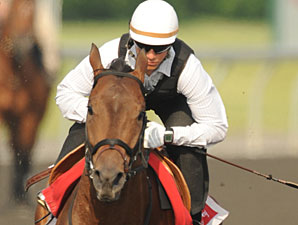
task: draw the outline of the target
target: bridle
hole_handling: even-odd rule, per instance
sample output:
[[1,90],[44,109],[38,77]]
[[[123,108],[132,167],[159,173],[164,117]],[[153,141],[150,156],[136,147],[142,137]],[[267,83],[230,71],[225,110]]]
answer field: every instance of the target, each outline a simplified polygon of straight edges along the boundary
[[[93,146],[90,143],[88,137],[87,128],[86,131],[86,142],[85,157],[87,174],[90,179],[94,179],[92,175],[95,170],[94,165],[92,160],[92,156],[98,151],[98,149],[102,148],[99,156],[104,152],[110,150],[115,150],[120,154],[123,159],[124,163],[124,171],[127,175],[127,179],[135,175],[140,171],[148,167],[148,160],[149,154],[148,150],[143,150],[144,132],[146,127],[147,121],[146,112],[142,110],[141,114],[142,120],[142,126],[141,130],[139,134],[138,140],[134,147],[135,148],[130,148],[126,143],[119,139],[104,139],[100,141]],[[144,96],[145,93],[144,88],[142,83],[139,79],[132,75],[128,73],[112,71],[104,71],[94,77],[94,83],[93,88],[95,87],[99,79],[103,77],[108,75],[112,75],[120,77],[127,77],[133,79],[137,81]],[[137,159],[138,155],[141,157],[142,163],[139,167],[132,168],[133,164]],[[131,158],[128,162],[126,155],[123,152],[123,148],[126,154]]]
[[[99,148],[104,147],[99,154],[99,156],[104,152],[110,150],[114,150],[118,152],[122,157],[124,161],[124,170],[126,174],[128,179],[135,175],[140,171],[144,170],[148,167],[149,151],[143,148],[144,134],[147,122],[146,112],[142,110],[141,114],[142,118],[142,126],[137,142],[134,147],[135,148],[130,148],[126,143],[119,139],[103,139],[93,146],[89,142],[87,130],[87,125],[86,128],[86,134],[85,165],[89,179],[93,179],[92,175],[95,170],[94,165],[92,160],[92,156],[97,152]],[[139,79],[132,75],[128,73],[111,71],[104,71],[94,77],[94,82],[93,89],[97,82],[101,77],[109,75],[113,75],[121,77],[127,77],[133,79],[137,81],[144,96],[145,96],[145,90],[142,83]],[[152,186],[148,176],[147,175],[147,180],[149,195],[149,199],[144,220],[144,225],[148,225],[149,223],[152,210]],[[68,213],[69,224],[72,225],[72,212],[74,201],[76,197],[77,190],[76,188]],[[138,155],[140,155],[142,161],[141,165],[135,168],[132,168],[133,164],[137,159]],[[126,156],[121,148],[125,150],[126,154],[130,156],[130,160],[128,163]]]

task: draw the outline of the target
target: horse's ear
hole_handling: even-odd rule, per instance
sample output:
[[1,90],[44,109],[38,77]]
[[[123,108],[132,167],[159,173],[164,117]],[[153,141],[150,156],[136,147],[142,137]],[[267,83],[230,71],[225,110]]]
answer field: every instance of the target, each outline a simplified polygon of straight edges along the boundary
[[[98,70],[102,70],[103,68],[100,55],[99,51],[97,47],[93,42],[91,47],[89,59],[91,65],[93,69],[93,71]],[[93,74],[96,75],[97,75],[97,73]]]
[[147,67],[147,59],[146,54],[144,49],[142,49],[139,53],[136,60],[135,70],[132,73],[143,82],[144,82],[144,78]]

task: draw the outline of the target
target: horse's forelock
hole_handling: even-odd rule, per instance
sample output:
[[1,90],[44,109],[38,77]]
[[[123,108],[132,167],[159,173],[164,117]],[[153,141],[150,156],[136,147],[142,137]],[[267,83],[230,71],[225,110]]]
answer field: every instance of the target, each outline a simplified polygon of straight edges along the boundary
[[109,68],[111,70],[119,72],[131,72],[133,71],[131,67],[130,66],[126,64],[125,60],[124,60],[121,58],[116,58],[118,59],[114,59],[111,64]]

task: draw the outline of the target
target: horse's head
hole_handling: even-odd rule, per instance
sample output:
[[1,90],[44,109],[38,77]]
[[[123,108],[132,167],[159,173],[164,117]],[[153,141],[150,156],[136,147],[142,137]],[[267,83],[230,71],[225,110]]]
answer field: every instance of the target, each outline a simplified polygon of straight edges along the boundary
[[[143,135],[146,121],[145,110],[145,103],[143,89],[144,76],[147,65],[147,60],[144,50],[138,56],[136,62],[135,70],[128,72],[127,67],[122,64],[120,58],[111,64],[110,70],[105,70],[102,65],[98,49],[93,43],[90,53],[90,63],[94,72],[94,86],[89,98],[87,119],[86,124],[87,143],[86,154],[86,166],[89,176],[92,180],[98,199],[102,201],[113,201],[118,199],[128,176],[135,172],[132,169],[143,164],[139,162],[144,161],[143,148]],[[137,154],[141,155],[142,160],[137,160]],[[120,66],[123,69],[116,69]]]

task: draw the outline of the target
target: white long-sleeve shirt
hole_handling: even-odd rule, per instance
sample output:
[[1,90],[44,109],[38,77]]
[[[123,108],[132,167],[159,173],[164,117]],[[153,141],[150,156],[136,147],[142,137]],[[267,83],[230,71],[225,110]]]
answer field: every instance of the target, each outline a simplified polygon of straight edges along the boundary
[[[195,147],[206,147],[211,144],[214,144],[221,141],[225,138],[228,126],[224,105],[220,96],[210,77],[202,66],[200,62],[192,53],[187,61],[185,66],[178,80],[177,91],[185,96],[195,122],[189,126],[172,127],[174,131],[174,144]],[[57,87],[56,103],[61,111],[63,116],[68,119],[82,123],[86,122],[87,112],[88,97],[92,89],[93,83],[93,71],[89,61],[89,56],[86,56],[75,68],[69,72]],[[171,48],[168,55],[158,68],[149,76],[145,75],[145,80],[144,85],[147,90],[154,90],[154,87],[163,76],[170,76],[171,67],[174,59],[175,53],[173,48]],[[114,58],[118,58],[118,48],[120,39],[118,38],[108,42],[99,48],[100,53],[103,66],[107,68]],[[125,59],[128,65],[134,68],[136,51],[134,45],[127,53]]]

